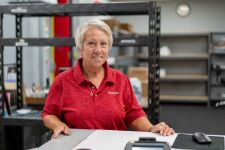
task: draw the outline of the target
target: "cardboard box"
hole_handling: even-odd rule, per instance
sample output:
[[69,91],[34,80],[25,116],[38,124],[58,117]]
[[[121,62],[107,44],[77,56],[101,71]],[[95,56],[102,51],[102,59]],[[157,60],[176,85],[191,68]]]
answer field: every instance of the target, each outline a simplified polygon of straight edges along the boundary
[[148,68],[146,67],[129,67],[128,70],[128,77],[136,77],[140,80],[148,80]]
[[112,19],[107,19],[101,20],[104,22],[109,26],[113,33],[113,31],[118,31],[119,25],[120,24],[118,20],[114,18],[110,18]]
[[122,30],[127,31],[129,33],[133,33],[133,26],[130,24],[126,23],[123,23],[119,24],[119,29]]
[[148,97],[148,80],[141,80],[142,92],[142,96],[144,97]]
[[144,97],[148,97],[148,68],[146,67],[129,67],[128,70],[128,75],[129,79],[131,77],[135,77],[139,79],[141,83],[142,91],[142,96]]

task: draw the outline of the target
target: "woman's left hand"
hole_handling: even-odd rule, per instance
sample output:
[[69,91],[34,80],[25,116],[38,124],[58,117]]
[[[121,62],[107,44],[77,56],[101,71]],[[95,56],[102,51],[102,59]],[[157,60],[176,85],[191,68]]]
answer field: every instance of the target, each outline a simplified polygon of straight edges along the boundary
[[156,132],[154,133],[158,132],[162,135],[166,136],[173,135],[175,132],[172,127],[171,129],[165,122],[160,122],[160,123],[153,126],[150,131],[152,132]]

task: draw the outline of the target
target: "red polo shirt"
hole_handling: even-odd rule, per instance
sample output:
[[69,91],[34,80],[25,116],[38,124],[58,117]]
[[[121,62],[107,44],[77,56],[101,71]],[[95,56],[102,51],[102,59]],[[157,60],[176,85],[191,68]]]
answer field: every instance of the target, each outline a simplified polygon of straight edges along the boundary
[[42,115],[43,118],[48,115],[56,115],[71,128],[90,129],[98,129],[121,130],[127,130],[130,124],[139,117],[146,116],[140,105],[138,104],[131,87],[129,80],[125,75],[118,71],[110,68],[106,62],[104,66],[106,71],[105,76],[98,89],[86,79],[82,72],[81,66],[82,62],[82,59],[80,59],[74,68],[68,70],[58,75],[52,85],[46,100]]

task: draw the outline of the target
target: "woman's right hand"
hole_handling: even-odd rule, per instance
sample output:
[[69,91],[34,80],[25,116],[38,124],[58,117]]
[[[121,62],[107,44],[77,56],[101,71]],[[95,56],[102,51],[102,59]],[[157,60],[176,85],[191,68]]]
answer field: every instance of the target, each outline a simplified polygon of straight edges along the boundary
[[69,127],[56,116],[54,115],[47,115],[43,117],[43,122],[46,127],[53,131],[52,139],[53,137],[53,139],[58,137],[59,134],[62,133],[65,135],[69,135]]
[[60,123],[59,126],[58,124],[56,128],[54,128],[52,138],[53,139],[57,138],[60,133],[63,133],[65,135],[69,135],[70,131],[69,132],[69,127],[64,123]]

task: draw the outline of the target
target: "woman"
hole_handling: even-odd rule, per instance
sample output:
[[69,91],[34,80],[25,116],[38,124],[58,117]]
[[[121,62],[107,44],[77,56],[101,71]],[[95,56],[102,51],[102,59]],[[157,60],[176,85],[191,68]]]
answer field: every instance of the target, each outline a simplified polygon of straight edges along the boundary
[[80,53],[81,58],[79,59],[77,64],[73,68],[62,73],[57,76],[50,89],[43,111],[42,115],[45,126],[53,131],[53,138],[55,138],[61,133],[68,135],[69,133],[69,128],[92,129],[126,130],[130,128],[137,131],[158,132],[163,135],[170,135],[174,133],[173,129],[164,123],[160,123],[154,126],[150,123],[140,105],[138,104],[129,81],[125,75],[114,69],[109,68],[107,61],[110,47],[111,48],[113,39],[110,28],[103,22],[99,20],[91,20],[79,26],[76,33],[76,46]]

